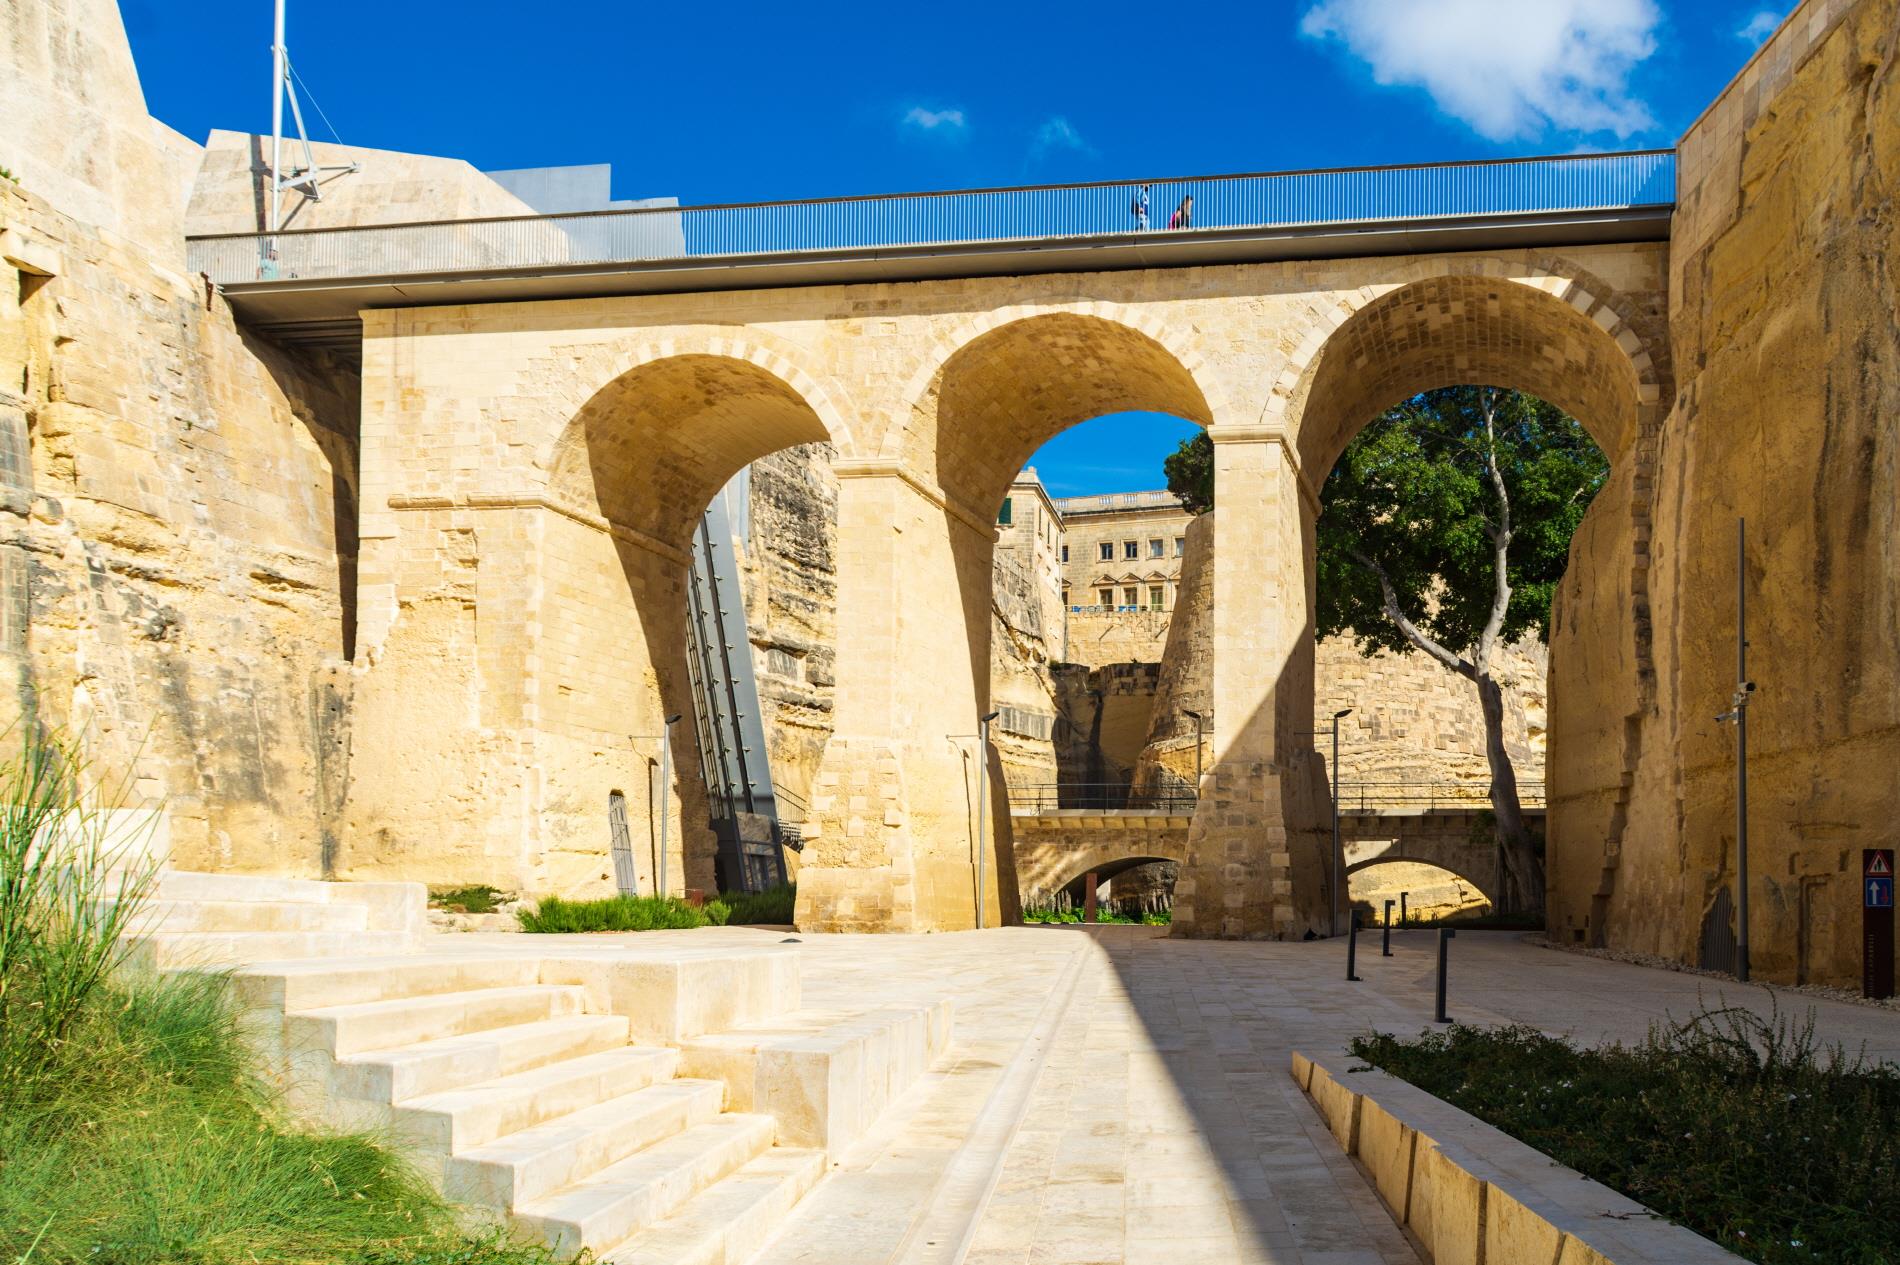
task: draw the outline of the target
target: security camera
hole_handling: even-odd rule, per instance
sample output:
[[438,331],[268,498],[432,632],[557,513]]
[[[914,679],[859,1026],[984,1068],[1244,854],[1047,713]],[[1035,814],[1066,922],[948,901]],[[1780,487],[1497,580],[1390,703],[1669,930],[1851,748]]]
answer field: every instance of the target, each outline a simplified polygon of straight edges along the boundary
[[1755,691],[1757,687],[1755,683],[1751,681],[1742,682],[1742,687],[1744,691],[1751,692]]

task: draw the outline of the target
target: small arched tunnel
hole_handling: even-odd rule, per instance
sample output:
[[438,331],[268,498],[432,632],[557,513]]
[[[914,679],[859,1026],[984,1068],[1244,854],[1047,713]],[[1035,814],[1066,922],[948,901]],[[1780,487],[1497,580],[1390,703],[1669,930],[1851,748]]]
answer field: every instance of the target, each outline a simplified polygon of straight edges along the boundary
[[1404,285],[1360,309],[1327,339],[1295,390],[1289,412],[1299,418],[1297,447],[1302,468],[1317,486],[1356,433],[1381,412],[1425,390],[1469,384],[1514,388],[1544,400],[1579,420],[1613,464],[1618,461],[1638,431],[1648,353],[1628,349],[1634,334],[1620,342],[1589,316],[1553,294],[1512,279],[1484,276],[1441,276]]
[[576,412],[551,452],[550,491],[562,514],[546,516],[541,548],[538,711],[552,741],[541,757],[552,819],[571,816],[575,850],[597,851],[602,834],[597,814],[612,788],[625,791],[624,813],[634,821],[652,821],[660,736],[670,715],[684,718],[671,728],[677,824],[667,851],[673,886],[713,888],[715,851],[687,669],[687,592],[692,536],[711,499],[746,465],[783,448],[832,439],[815,409],[793,385],[756,363],[722,355],[682,354],[639,364],[602,387]]
[[1343,843],[1347,894],[1353,903],[1375,916],[1367,924],[1375,922],[1387,897],[1397,902],[1401,891],[1412,893],[1406,903],[1414,917],[1468,911],[1481,907],[1495,908],[1499,886],[1497,846],[1492,841],[1450,831],[1412,837],[1352,839]]
[[1066,829],[1025,829],[1023,821],[1018,818],[1013,849],[1018,883],[1025,904],[1049,897],[1079,882],[1092,871],[1102,883],[1139,866],[1165,861],[1184,863],[1187,857],[1187,829],[1143,830],[1138,835],[1089,827]]

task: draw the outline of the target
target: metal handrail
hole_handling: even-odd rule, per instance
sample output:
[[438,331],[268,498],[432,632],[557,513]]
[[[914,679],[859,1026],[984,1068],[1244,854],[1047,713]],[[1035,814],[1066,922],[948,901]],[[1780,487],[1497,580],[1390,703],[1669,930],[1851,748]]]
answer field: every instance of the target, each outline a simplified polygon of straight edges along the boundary
[[1135,789],[1124,783],[1049,783],[1009,787],[1008,799],[1012,809],[1033,813],[1061,811],[1161,811],[1191,813],[1199,798],[1193,788],[1185,784],[1170,784],[1155,788]]
[[[1341,783],[1338,790],[1340,812],[1350,814],[1367,814],[1389,809],[1482,808],[1490,805],[1491,787],[1490,783],[1429,781],[1358,781]],[[1545,804],[1545,783],[1533,780],[1517,782],[1519,805],[1525,808],[1542,808]]]
[[[654,206],[569,213],[199,235],[188,239],[189,266],[218,283],[429,274],[769,255],[789,255],[1066,239],[1139,240],[1171,234],[1506,216],[1670,205],[1674,197],[1674,151],[1651,151],[1305,170],[691,206]],[[1191,229],[1164,229],[1174,205],[1188,192],[1197,198]],[[1130,205],[1134,189],[1150,187],[1150,232],[1138,232]]]

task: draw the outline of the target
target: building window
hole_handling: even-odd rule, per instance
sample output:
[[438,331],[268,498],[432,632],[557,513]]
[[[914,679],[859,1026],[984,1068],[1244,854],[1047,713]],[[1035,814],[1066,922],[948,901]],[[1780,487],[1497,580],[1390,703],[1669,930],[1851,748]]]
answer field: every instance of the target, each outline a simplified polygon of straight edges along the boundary
[[1123,557],[1127,560],[1139,560],[1139,542],[1133,540],[1123,541]]
[[1174,556],[1178,558],[1184,556],[1184,537],[1176,537],[1174,540]]
[[997,520],[1000,525],[1010,525],[1012,521],[1012,499],[1006,497],[1002,504]]
[[1135,587],[1125,587],[1123,591],[1123,604],[1130,608],[1138,607],[1139,597],[1139,590]]
[[1164,557],[1164,541],[1161,539],[1151,539],[1149,542],[1149,558],[1154,559],[1159,559]]
[[1098,556],[1100,561],[1114,561],[1113,542],[1101,542],[1098,547]]
[[1152,610],[1159,611],[1164,609],[1164,587],[1156,585],[1149,587],[1149,605]]
[[1061,546],[1061,561],[1065,563],[1069,562],[1069,546],[1065,544]]
[[1104,608],[1113,608],[1115,604],[1115,596],[1113,588],[1104,588],[1099,591],[1100,603]]

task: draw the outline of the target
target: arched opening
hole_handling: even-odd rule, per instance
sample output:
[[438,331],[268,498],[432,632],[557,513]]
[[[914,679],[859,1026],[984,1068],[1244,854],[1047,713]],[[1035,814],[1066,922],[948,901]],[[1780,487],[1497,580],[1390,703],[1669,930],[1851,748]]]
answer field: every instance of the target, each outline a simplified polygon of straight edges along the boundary
[[[568,797],[597,804],[609,778],[623,793],[630,834],[648,836],[656,861],[637,868],[642,891],[732,888],[741,878],[735,847],[760,830],[773,837],[767,824],[735,821],[729,771],[720,754],[747,745],[729,723],[742,714],[760,726],[760,705],[728,697],[737,676],[758,689],[748,618],[770,627],[770,612],[758,607],[771,587],[747,572],[771,562],[755,556],[745,471],[761,459],[796,461],[820,497],[829,478],[829,431],[810,401],[782,376],[749,360],[713,354],[679,354],[638,363],[601,388],[577,412],[552,451],[550,495],[560,513],[547,516],[542,542],[540,657],[546,681],[536,701],[545,731],[567,741],[543,758],[544,777],[562,793],[549,815],[560,817]],[[774,799],[773,779],[756,750],[748,776],[765,799]],[[601,850],[597,817],[568,844],[583,855]],[[714,657],[725,661],[724,676],[704,676],[705,664]],[[715,580],[703,576],[708,555],[719,560]],[[619,847],[610,822],[609,847]]]
[[[1468,275],[1433,278],[1399,287],[1362,308],[1326,341],[1296,386],[1297,451],[1322,513],[1309,525],[1307,569],[1318,634],[1310,715],[1323,747],[1336,714],[1343,712],[1339,767],[1332,772],[1344,799],[1493,804],[1505,863],[1497,896],[1517,908],[1540,908],[1544,738],[1553,729],[1546,710],[1544,633],[1579,516],[1633,513],[1627,494],[1592,502],[1605,480],[1603,460],[1625,466],[1657,403],[1653,367],[1638,335],[1618,315],[1573,285],[1569,302],[1547,287],[1505,277]],[[1532,451],[1563,458],[1572,501],[1540,503],[1535,484],[1507,467],[1492,473],[1481,458],[1498,400],[1509,403],[1518,460]],[[1496,591],[1494,554],[1506,541],[1514,593]],[[1363,549],[1340,545],[1357,513]],[[1436,518],[1412,507],[1437,494],[1443,477]],[[1512,451],[1501,422],[1492,451]],[[1632,603],[1642,605],[1642,577],[1632,576]],[[1511,536],[1499,536],[1509,502]]]
[[1487,887],[1464,874],[1427,861],[1390,855],[1354,868],[1348,875],[1347,888],[1351,909],[1359,915],[1362,929],[1383,926],[1389,900],[1392,924],[1449,921],[1482,916],[1494,911]]
[[[967,512],[948,515],[950,548],[968,642],[970,677],[978,715],[992,715],[992,777],[1014,803],[1030,796],[1062,804],[1124,804],[1147,733],[1154,677],[1176,591],[1187,516],[1165,491],[1160,462],[1184,432],[1211,422],[1209,402],[1180,356],[1135,326],[1093,315],[1056,313],[1022,318],[977,336],[945,360],[906,438],[912,462],[934,473],[947,503]],[[1125,473],[1133,487],[1077,482],[1079,462],[1054,453],[1060,466],[1025,468],[1057,435],[1089,433],[1151,436],[1152,469]],[[999,842],[1008,838],[1008,804],[998,795],[990,804]]]
[[1057,880],[1036,891],[1024,894],[1024,917],[1026,922],[1070,922],[1082,920],[1093,887],[1097,921],[1166,924],[1172,905],[1172,895],[1179,868],[1178,860],[1156,855],[1119,856],[1110,854],[1059,871]]

